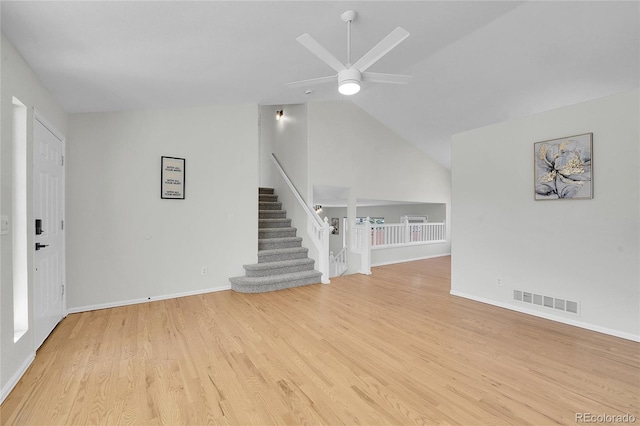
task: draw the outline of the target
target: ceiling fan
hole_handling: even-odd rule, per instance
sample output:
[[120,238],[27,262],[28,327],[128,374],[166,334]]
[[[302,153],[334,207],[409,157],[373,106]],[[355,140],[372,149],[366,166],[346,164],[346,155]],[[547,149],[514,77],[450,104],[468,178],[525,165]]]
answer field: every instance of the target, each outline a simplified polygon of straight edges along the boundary
[[353,10],[347,10],[341,16],[342,20],[347,23],[347,61],[346,66],[308,34],[301,35],[296,40],[338,73],[330,76],[287,83],[290,88],[304,87],[338,81],[338,91],[344,95],[352,95],[360,91],[360,82],[407,84],[412,77],[404,75],[366,72],[366,70],[409,36],[408,32],[401,27],[397,28],[353,64],[351,64],[351,23],[357,16],[357,12]]

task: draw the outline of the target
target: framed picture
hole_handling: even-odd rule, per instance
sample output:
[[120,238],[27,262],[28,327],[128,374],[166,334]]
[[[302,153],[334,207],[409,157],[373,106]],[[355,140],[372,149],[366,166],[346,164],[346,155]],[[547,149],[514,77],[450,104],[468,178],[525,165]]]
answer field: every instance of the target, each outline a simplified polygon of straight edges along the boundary
[[592,162],[592,133],[572,136],[534,143],[534,200],[583,199],[593,199]]
[[331,234],[335,235],[339,235],[339,218],[331,218],[331,225],[332,227]]
[[185,159],[181,158],[162,156],[161,159],[161,199],[185,199]]

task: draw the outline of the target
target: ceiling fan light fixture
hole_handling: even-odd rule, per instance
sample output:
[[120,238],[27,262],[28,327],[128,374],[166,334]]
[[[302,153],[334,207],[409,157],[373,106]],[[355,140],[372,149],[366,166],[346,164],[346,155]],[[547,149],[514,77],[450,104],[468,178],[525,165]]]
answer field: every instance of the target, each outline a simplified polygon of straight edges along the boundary
[[359,92],[360,91],[360,87],[359,82],[358,82],[354,80],[347,80],[339,84],[338,91],[343,95],[353,95]]
[[359,92],[360,90],[361,72],[354,68],[349,68],[339,72],[338,75],[339,84],[338,85],[338,91],[343,95],[353,95]]

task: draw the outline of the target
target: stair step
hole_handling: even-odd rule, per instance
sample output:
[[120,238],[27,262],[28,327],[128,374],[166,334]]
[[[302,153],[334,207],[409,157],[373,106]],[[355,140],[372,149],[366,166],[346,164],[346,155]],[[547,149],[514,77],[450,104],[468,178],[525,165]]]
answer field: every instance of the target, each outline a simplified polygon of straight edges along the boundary
[[286,218],[286,215],[287,211],[285,210],[259,210],[259,216],[258,214],[259,219],[276,218]]
[[300,258],[302,259],[297,259],[281,261],[244,265],[247,277],[260,277],[278,275],[304,271],[313,270],[315,262],[313,259],[307,258]]
[[258,194],[274,194],[274,188],[263,187],[259,187],[258,190]]
[[286,274],[263,277],[246,277],[248,276],[230,278],[232,290],[245,293],[258,293],[290,288],[310,284],[320,283],[322,274],[314,270],[297,272]]
[[291,219],[283,218],[259,218],[258,223],[258,228],[291,228]]
[[302,241],[302,237],[286,237],[282,238],[276,238],[258,239],[258,250],[262,250],[279,249],[286,248],[301,247]]
[[281,227],[277,228],[258,228],[258,239],[268,239],[290,237],[296,237],[297,232],[297,228],[291,227]]
[[260,201],[258,202],[277,202],[278,198],[278,196],[273,194],[259,194],[258,200]]
[[282,202],[261,202],[263,201],[259,202],[259,210],[281,210],[282,206]]
[[308,254],[308,248],[299,246],[301,247],[260,250],[258,253],[258,263],[276,262],[279,261],[297,259],[303,258],[307,258]]

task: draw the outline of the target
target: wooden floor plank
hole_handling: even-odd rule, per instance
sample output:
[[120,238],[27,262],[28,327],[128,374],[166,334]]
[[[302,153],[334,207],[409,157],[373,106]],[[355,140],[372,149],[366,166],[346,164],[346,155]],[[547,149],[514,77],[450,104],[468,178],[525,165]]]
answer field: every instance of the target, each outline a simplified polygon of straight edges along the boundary
[[374,424],[575,424],[576,413],[632,415],[640,421],[640,344],[449,295],[451,258],[445,257],[374,268],[372,276],[354,275],[332,279],[331,285],[314,285],[263,294],[242,294],[228,291],[69,315],[58,326],[37,353],[36,360],[0,408],[1,425],[136,424],[162,425]]

